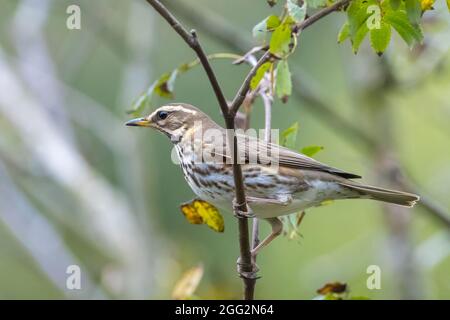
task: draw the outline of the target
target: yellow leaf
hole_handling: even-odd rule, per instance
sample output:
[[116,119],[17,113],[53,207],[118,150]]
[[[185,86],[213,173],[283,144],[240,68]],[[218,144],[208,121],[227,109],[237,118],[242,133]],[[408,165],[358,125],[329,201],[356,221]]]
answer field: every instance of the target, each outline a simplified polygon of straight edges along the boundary
[[188,270],[184,273],[180,279],[176,283],[172,292],[172,298],[179,300],[184,300],[192,298],[192,297],[200,282],[202,278],[204,269],[201,263],[199,265]]
[[192,201],[191,203],[183,204],[181,206],[181,210],[184,215],[190,224],[203,224],[203,220],[201,216],[198,214],[196,208],[192,205]]
[[203,200],[195,199],[190,202],[181,205],[181,210],[184,215],[189,222],[193,224],[206,224],[212,229],[217,232],[224,232],[224,221],[219,211],[216,207],[209,203]]
[[[422,11],[431,10],[435,1],[436,0],[421,0],[421,7]],[[450,1],[450,0],[447,0],[447,2]]]
[[321,288],[317,290],[317,294],[318,293],[322,295],[325,295],[329,293],[342,293],[346,292],[348,288],[346,283],[334,282],[332,283],[327,283]]
[[450,13],[450,0],[445,1],[447,2],[447,6]]

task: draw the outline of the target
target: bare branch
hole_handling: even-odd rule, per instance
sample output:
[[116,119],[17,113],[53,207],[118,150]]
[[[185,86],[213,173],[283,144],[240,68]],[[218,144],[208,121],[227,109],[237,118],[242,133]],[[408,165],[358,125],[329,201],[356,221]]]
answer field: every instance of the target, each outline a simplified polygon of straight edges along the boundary
[[192,49],[193,45],[193,38],[191,34],[187,31],[169,10],[163,5],[158,1],[148,0],[146,1],[166,20],[169,24],[183,39]]
[[234,116],[239,109],[247,94],[250,89],[250,84],[253,77],[256,73],[259,67],[265,63],[270,60],[271,56],[268,50],[263,55],[253,67],[247,75],[242,84],[231,104],[230,109],[230,113]]
[[335,11],[339,10],[347,6],[351,1],[352,0],[341,0],[330,6],[317,12],[317,13],[309,17],[302,22],[294,26],[293,31],[297,33],[297,32],[305,29],[324,17]]

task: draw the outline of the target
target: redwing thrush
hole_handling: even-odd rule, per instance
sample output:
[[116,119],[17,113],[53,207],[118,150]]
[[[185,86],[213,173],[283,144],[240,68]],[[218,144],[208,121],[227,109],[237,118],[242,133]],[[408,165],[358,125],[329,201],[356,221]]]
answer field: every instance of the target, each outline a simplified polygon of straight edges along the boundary
[[[281,233],[281,224],[278,216],[298,212],[310,207],[318,206],[327,200],[366,198],[411,207],[420,198],[416,195],[399,191],[384,189],[358,183],[352,180],[361,177],[326,165],[306,156],[275,144],[270,143],[245,135],[237,135],[240,154],[238,161],[242,163],[242,170],[249,211],[259,218],[267,219],[272,226],[272,233],[253,250],[254,254]],[[130,126],[139,126],[155,128],[168,136],[175,146],[185,179],[196,195],[220,208],[231,210],[235,195],[233,172],[227,145],[227,131],[198,109],[188,104],[178,103],[162,106],[147,117],[135,119],[125,123]]]

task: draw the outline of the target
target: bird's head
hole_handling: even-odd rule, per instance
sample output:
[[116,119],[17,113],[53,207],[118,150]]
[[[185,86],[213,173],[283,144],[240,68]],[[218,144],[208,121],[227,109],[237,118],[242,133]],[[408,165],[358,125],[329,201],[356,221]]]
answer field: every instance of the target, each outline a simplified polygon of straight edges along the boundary
[[177,143],[182,139],[184,135],[200,123],[208,122],[211,121],[208,116],[195,107],[187,104],[179,103],[170,104],[162,106],[146,117],[138,118],[126,122],[126,126],[131,126],[150,127],[162,132],[170,138],[172,142]]

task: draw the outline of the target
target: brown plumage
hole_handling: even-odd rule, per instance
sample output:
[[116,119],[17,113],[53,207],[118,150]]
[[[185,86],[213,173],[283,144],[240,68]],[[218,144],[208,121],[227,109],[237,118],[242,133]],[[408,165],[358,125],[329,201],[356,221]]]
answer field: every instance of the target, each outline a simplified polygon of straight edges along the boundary
[[[420,198],[413,194],[365,185],[352,180],[361,176],[331,167],[299,153],[275,144],[265,142],[254,137],[238,134],[239,164],[241,162],[246,194],[249,206],[257,217],[266,219],[271,223],[274,230],[272,238],[261,246],[267,245],[280,231],[278,216],[293,213],[312,207],[321,205],[325,201],[330,200],[364,198],[410,207]],[[161,107],[147,117],[129,121],[126,125],[152,127],[168,136],[175,146],[186,181],[197,196],[221,208],[231,209],[235,193],[232,166],[232,160],[227,147],[227,131],[216,123],[204,113],[195,107],[187,104],[175,103]]]

